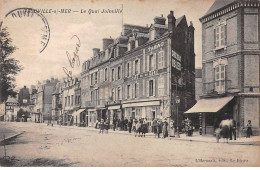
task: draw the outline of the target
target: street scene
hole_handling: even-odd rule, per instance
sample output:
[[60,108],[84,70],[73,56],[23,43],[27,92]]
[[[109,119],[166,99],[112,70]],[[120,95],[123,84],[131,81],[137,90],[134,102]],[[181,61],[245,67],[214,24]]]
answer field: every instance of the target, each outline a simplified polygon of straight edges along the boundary
[[82,3],[65,1],[54,3],[50,1],[37,1],[31,6],[32,0],[21,1],[12,0],[7,2],[0,1],[2,5],[0,12],[0,159],[0,166],[31,167],[45,166],[80,167],[97,166],[142,167],[163,166],[176,167],[205,166],[236,167],[259,166],[260,150],[260,92],[260,0],[197,0],[174,0],[170,2],[163,0],[156,6],[155,0],[126,2],[86,1]]
[[[20,123],[5,123],[1,122],[1,128],[12,128],[15,132],[24,132],[6,146],[6,153],[10,161],[2,166],[31,166],[150,166],[172,166],[176,167],[197,166],[223,166],[225,167],[230,165],[238,167],[251,166],[258,166],[260,157],[259,152],[259,139],[253,138],[249,140],[246,138],[236,141],[232,141],[228,144],[222,141],[218,143],[214,140],[209,139],[202,141],[191,141],[183,136],[182,140],[172,139],[155,138],[153,134],[148,133],[146,137],[135,137],[127,132],[110,131],[101,135],[98,130],[74,127],[65,127],[55,126],[51,127],[44,124]],[[3,155],[3,147],[1,147],[1,155]]]

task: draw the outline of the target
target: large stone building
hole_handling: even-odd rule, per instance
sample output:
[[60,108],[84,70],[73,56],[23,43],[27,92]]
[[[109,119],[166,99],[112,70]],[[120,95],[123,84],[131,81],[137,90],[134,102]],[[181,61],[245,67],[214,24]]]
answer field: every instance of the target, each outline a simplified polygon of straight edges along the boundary
[[[259,8],[260,4],[259,0],[230,0],[228,1],[216,0],[204,16],[200,20],[202,24],[202,58],[203,66],[202,70],[203,92],[203,96],[193,108],[185,113],[201,113],[203,118],[202,124],[203,128],[203,134],[212,134],[214,129],[219,125],[220,121],[229,117],[233,118],[236,122],[238,132],[240,136],[243,136],[245,131],[248,120],[252,120],[253,134],[259,134],[259,127],[260,123],[259,119],[260,95],[259,90],[260,86],[259,82],[260,80],[259,72],[260,38],[259,30],[260,18]],[[226,112],[230,115],[225,115]]]
[[54,92],[56,84],[58,83],[58,80],[53,78],[50,80],[46,80],[42,82],[38,82],[36,89],[37,91],[33,96],[35,104],[34,105],[34,112],[39,113],[39,122],[44,122],[48,120],[51,120],[52,110],[52,93]]
[[76,77],[72,78],[68,78],[64,79],[62,86],[62,92],[61,96],[62,102],[62,119],[63,125],[71,125],[75,124],[76,125],[80,124],[80,118],[83,113],[81,112],[85,110],[80,110],[81,103],[80,86],[80,80]]
[[180,99],[178,110],[180,121],[184,111],[194,105],[195,99],[195,65],[194,42],[194,28],[191,23],[188,27],[185,15],[175,20],[172,10],[168,16],[168,23],[166,23],[166,19],[162,16],[154,18],[154,22],[150,27],[146,27],[134,25],[124,24],[122,33],[117,39],[103,39],[103,50],[93,48],[93,57],[82,64],[81,87],[82,108],[87,110],[87,115],[85,120],[88,126],[94,126],[97,120],[104,119],[108,119],[112,123],[113,118],[121,119],[140,118],[144,118],[149,123],[155,118],[177,119],[176,97]]

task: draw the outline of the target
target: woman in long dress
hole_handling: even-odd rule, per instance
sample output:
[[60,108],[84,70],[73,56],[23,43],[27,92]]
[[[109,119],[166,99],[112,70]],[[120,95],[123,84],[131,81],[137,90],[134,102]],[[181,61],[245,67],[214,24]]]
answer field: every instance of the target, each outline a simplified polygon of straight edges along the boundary
[[170,121],[169,135],[171,137],[175,137],[175,126],[174,128],[175,125],[173,120]]

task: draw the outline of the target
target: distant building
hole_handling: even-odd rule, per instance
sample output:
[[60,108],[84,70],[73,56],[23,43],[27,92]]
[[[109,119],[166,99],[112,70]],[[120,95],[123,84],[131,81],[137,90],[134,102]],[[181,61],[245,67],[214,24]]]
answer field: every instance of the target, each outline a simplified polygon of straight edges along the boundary
[[258,136],[260,129],[260,92],[260,74],[259,70],[260,56],[259,26],[260,20],[260,0],[232,0],[226,1],[220,0],[216,0],[204,16],[200,20],[202,24],[202,69],[203,95],[194,107],[186,113],[202,113],[202,124],[203,134],[213,134],[214,129],[218,127],[220,121],[229,117],[235,120],[239,136],[245,136],[246,127],[249,119],[252,121],[253,134]]
[[20,89],[20,90],[18,94],[18,100],[19,106],[28,106],[30,103],[30,94],[29,90],[25,85],[24,88]]
[[62,119],[62,88],[63,84],[60,82],[58,82],[55,87],[55,89],[53,93],[52,94],[52,120],[55,121],[59,121],[59,124]]
[[17,117],[17,108],[19,107],[18,104],[19,106],[17,99],[12,97],[8,97],[7,101],[5,103],[5,116],[4,120],[7,121],[11,122],[16,121]]
[[1,103],[0,106],[0,121],[4,121],[5,115],[5,103]]
[[35,97],[35,106],[34,111],[40,113],[39,118],[41,123],[42,122],[49,120],[51,120],[52,112],[52,95],[55,90],[55,87],[58,82],[58,80],[53,78],[51,80],[47,80],[42,82],[38,82],[38,83],[36,88],[37,92],[34,97]]

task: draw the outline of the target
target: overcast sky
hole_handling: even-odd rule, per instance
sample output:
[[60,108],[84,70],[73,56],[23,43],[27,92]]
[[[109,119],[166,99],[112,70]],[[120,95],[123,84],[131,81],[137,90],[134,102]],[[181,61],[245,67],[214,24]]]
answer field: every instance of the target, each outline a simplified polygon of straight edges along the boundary
[[[53,77],[56,78],[66,77],[62,67],[65,67],[71,71],[66,52],[67,50],[72,56],[76,46],[77,38],[70,39],[73,35],[77,35],[81,42],[78,53],[81,64],[92,56],[92,48],[102,48],[102,38],[106,38],[110,37],[115,38],[119,36],[122,30],[122,14],[108,14],[70,13],[63,14],[45,13],[43,15],[46,19],[50,28],[50,37],[49,42],[45,49],[40,53],[42,46],[40,42],[40,38],[42,33],[41,29],[44,25],[40,17],[36,16],[30,17],[14,18],[10,15],[5,19],[5,15],[10,11],[15,9],[24,7],[38,9],[50,9],[54,10],[69,9],[73,11],[90,10],[101,9],[121,9],[124,3],[123,14],[123,22],[129,24],[140,25],[145,26],[153,23],[153,18],[162,14],[166,17],[172,9],[176,18],[186,14],[188,24],[192,21],[195,28],[195,43],[196,67],[201,67],[201,49],[202,43],[201,24],[198,19],[203,16],[215,0],[147,0],[139,1],[135,0],[129,1],[112,0],[108,1],[70,1],[66,0],[46,1],[42,0],[36,1],[23,0],[23,2],[10,0],[0,3],[0,19],[3,20],[3,26],[7,26],[13,40],[13,44],[18,48],[12,56],[19,60],[24,69],[16,78],[16,83],[18,88],[35,84],[39,81]],[[75,67],[72,71],[74,75],[80,73],[81,67]]]

